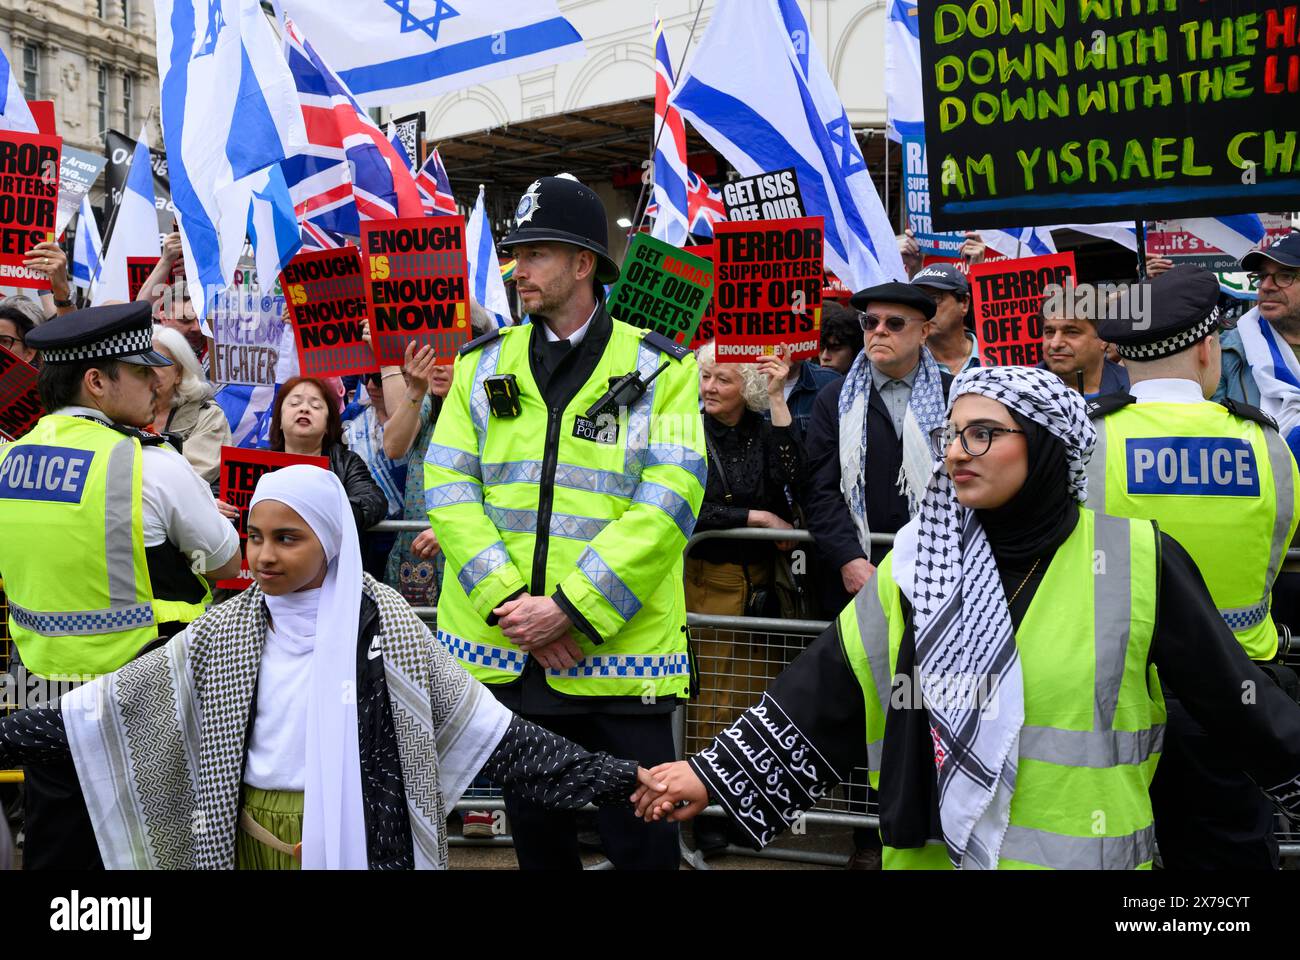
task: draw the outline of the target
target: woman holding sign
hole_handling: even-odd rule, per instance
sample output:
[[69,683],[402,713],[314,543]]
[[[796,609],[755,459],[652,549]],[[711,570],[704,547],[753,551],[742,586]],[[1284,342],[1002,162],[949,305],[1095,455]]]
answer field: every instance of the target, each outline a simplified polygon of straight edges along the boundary
[[1300,814],[1300,707],[1250,662],[1220,616],[1195,566],[1182,546],[1149,523],[1088,511],[1086,465],[1097,440],[1082,398],[1048,371],[1004,365],[967,370],[954,381],[945,424],[934,433],[935,452],[945,460],[928,483],[918,516],[899,532],[894,549],[838,619],[777,679],[762,701],[697,756],[652,770],[669,791],[639,790],[638,812],[650,819],[688,819],[716,801],[758,846],[768,843],[856,767],[866,765],[879,794],[884,868],[1047,868],[1128,869],[1150,867],[1155,851],[1149,786],[1159,757],[1166,712],[1159,677],[1208,731],[1236,745],[1241,765],[1290,815]]
[[327,456],[331,469],[344,485],[358,533],[385,519],[388,507],[387,498],[373,479],[365,462],[343,444],[339,409],[330,391],[321,381],[308,377],[294,377],[281,386],[276,396],[270,430],[271,450],[307,456]]

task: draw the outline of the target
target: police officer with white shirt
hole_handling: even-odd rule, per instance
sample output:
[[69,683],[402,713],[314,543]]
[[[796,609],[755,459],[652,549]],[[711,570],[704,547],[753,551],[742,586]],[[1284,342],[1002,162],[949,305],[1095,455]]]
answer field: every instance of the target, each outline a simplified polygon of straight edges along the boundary
[[[1225,399],[1223,404],[1209,402],[1221,376],[1218,333],[1219,285],[1212,272],[1182,265],[1143,284],[1140,316],[1102,321],[1098,334],[1116,345],[1130,376],[1130,391],[1101,396],[1089,405],[1100,439],[1089,466],[1089,508],[1114,515],[1152,519],[1183,545],[1196,563],[1223,618],[1251,658],[1264,663],[1277,655],[1279,634],[1270,615],[1270,594],[1300,515],[1300,479],[1294,459],[1271,418],[1257,408]],[[1271,805],[1235,762],[1231,745],[1212,741],[1181,707],[1175,691],[1166,690],[1169,713],[1162,757],[1152,788],[1157,840],[1166,869],[1276,869],[1279,863]]]
[[[199,617],[211,600],[210,581],[237,575],[240,565],[239,538],[233,525],[219,514],[209,489],[167,439],[139,430],[153,420],[158,368],[171,363],[152,349],[151,307],[145,302],[86,309],[53,319],[30,332],[26,343],[43,354],[37,389],[47,413],[27,435],[0,449],[0,566],[9,605],[9,628],[16,652],[12,667],[64,686],[115,670]],[[98,850],[71,764],[46,764],[28,768],[25,867],[88,869],[100,865]]]

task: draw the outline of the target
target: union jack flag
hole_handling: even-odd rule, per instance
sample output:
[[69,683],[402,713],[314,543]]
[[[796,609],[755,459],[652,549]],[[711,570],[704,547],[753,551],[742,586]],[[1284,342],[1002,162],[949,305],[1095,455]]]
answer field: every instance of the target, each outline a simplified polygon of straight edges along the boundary
[[430,153],[415,179],[420,194],[425,216],[455,215],[458,211],[456,203],[450,187],[449,178],[438,151],[435,147]]
[[[688,222],[691,235],[702,238],[714,239],[713,223],[727,219],[723,200],[720,193],[714,190],[700,177],[693,170],[688,175]],[[645,217],[657,217],[658,205],[652,201],[647,207],[645,213]]]
[[361,221],[422,216],[420,194],[408,168],[389,140],[362,109],[339,77],[323,62],[292,21],[285,18],[285,52],[296,83],[307,130],[308,146],[304,151],[287,158],[281,164],[299,221],[336,235],[359,236]]

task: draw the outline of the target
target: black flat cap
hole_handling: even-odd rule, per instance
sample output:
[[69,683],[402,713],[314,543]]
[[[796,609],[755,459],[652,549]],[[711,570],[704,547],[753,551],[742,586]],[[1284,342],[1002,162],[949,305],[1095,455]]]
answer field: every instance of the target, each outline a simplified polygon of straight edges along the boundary
[[[1098,337],[1115,344],[1121,356],[1132,361],[1150,361],[1173,355],[1191,347],[1218,330],[1220,285],[1214,274],[1199,266],[1179,265],[1140,285],[1137,315],[1102,320],[1098,325]],[[1120,305],[1131,303],[1132,297],[1120,298]]]
[[893,281],[870,287],[856,293],[849,299],[854,309],[863,310],[872,302],[881,302],[896,303],[912,307],[922,312],[927,320],[932,319],[936,311],[936,305],[925,292],[913,284]]
[[145,366],[169,366],[172,362],[152,348],[152,304],[145,302],[133,302],[84,309],[51,319],[33,329],[25,339],[28,347],[41,351],[44,362],[54,364],[96,359],[112,359]]

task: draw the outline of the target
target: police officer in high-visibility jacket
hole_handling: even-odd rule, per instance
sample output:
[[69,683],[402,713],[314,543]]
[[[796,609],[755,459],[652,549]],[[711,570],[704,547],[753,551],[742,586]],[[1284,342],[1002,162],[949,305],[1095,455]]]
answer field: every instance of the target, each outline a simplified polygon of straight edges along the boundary
[[[1182,265],[1142,285],[1138,316],[1103,320],[1099,336],[1117,345],[1132,382],[1128,392],[1102,396],[1089,405],[1100,439],[1089,466],[1089,507],[1113,515],[1151,519],[1183,545],[1196,563],[1223,618],[1253,661],[1267,662],[1278,653],[1278,631],[1269,613],[1272,587],[1297,526],[1300,479],[1294,459],[1271,418],[1258,409],[1229,400],[1221,404],[1208,402],[1220,379],[1220,351],[1217,334],[1219,285],[1212,272]],[[1152,789],[1158,841],[1164,864],[1171,868],[1277,868],[1278,858],[1271,805],[1241,768],[1232,745],[1211,740],[1173,697],[1168,697],[1169,715],[1163,760]]]
[[[171,362],[153,350],[150,305],[135,303],[92,308],[55,318],[29,332],[27,344],[43,353],[37,388],[47,413],[27,435],[0,449],[0,569],[9,603],[9,629],[17,652],[12,667],[61,685],[49,685],[48,693],[117,669],[202,614],[212,595],[208,581],[237,574],[240,562],[238,532],[218,511],[209,488],[165,438],[139,430],[153,420],[157,383],[155,368]],[[26,868],[95,868],[101,861],[71,763],[36,765],[26,771]]]
[[[694,357],[662,336],[610,319],[601,286],[617,279],[618,268],[607,254],[606,212],[594,191],[566,176],[534,181],[517,206],[517,226],[503,241],[516,257],[515,280],[530,324],[493,331],[463,348],[425,460],[426,506],[448,563],[438,607],[438,638],[512,710],[593,750],[600,749],[650,765],[674,757],[671,712],[689,694],[690,672],[683,584],[683,551],[702,503],[706,464]],[[505,798],[519,864],[524,869],[579,868],[580,862],[573,815],[545,811],[507,792]],[[642,824],[627,809],[604,808],[597,817],[605,853],[618,868],[675,868],[679,856],[676,826]]]

